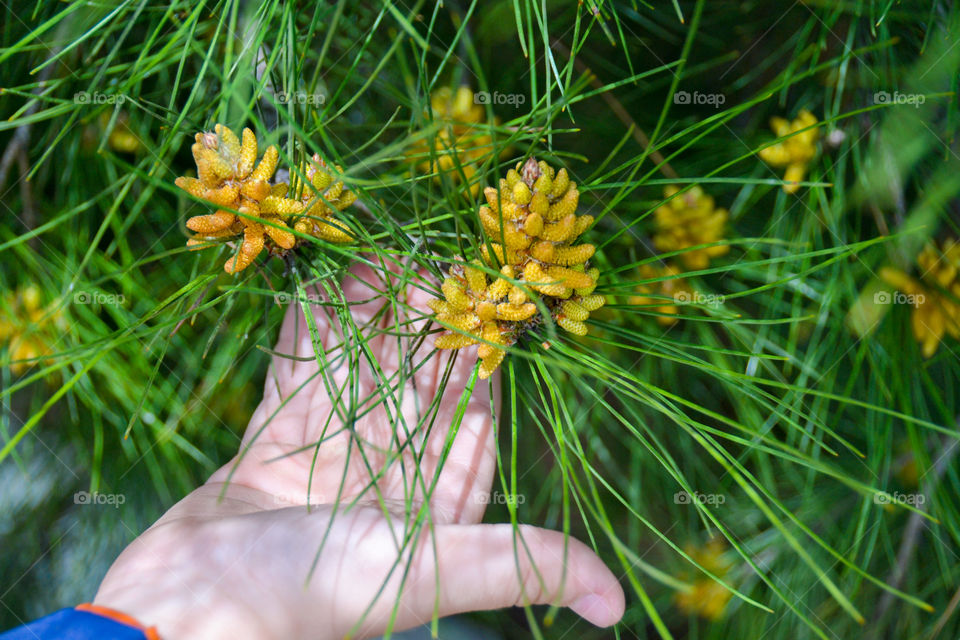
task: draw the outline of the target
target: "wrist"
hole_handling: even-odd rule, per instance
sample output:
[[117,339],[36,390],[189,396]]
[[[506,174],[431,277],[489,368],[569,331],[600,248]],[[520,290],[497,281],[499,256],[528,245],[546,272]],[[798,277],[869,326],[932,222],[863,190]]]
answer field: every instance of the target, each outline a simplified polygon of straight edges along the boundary
[[199,531],[211,529],[188,522],[172,522],[156,526],[136,540],[118,557],[103,580],[93,601],[94,605],[111,608],[133,617],[144,626],[157,628],[161,640],[235,638],[269,638],[274,637],[265,626],[266,621],[257,615],[256,603],[241,602],[222,569],[208,563],[222,542],[214,535],[199,535]]
[[157,589],[147,581],[134,583],[120,591],[102,587],[93,602],[94,607],[105,607],[130,617],[144,627],[155,629],[161,640],[206,639],[228,638],[233,639],[273,637],[261,625],[261,621],[249,614],[248,609],[219,599],[215,602],[202,594],[191,593],[184,587],[186,594],[169,592],[163,589]]

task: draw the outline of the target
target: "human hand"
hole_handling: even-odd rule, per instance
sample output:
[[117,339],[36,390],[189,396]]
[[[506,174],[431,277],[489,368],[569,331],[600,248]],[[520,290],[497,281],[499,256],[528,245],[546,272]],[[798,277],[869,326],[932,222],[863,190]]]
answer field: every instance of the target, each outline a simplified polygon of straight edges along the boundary
[[[495,472],[496,454],[488,385],[480,382],[469,398],[458,427],[456,415],[476,362],[464,353],[451,364],[451,353],[431,354],[429,336],[420,347],[427,293],[406,282],[407,308],[394,307],[381,295],[388,285],[371,267],[354,268],[343,283],[344,300],[363,339],[324,305],[312,306],[318,338],[327,357],[326,380],[317,364],[305,317],[297,303],[288,309],[277,344],[274,356],[262,400],[252,417],[237,456],[166,513],[119,556],[102,583],[93,603],[122,611],[158,628],[161,638],[319,638],[366,637],[423,624],[434,616],[532,603],[565,605],[595,625],[608,626],[621,619],[625,595],[612,573],[587,546],[560,533],[524,525],[480,524]],[[441,394],[433,420],[429,410],[437,394]],[[401,286],[392,274],[389,287]]]

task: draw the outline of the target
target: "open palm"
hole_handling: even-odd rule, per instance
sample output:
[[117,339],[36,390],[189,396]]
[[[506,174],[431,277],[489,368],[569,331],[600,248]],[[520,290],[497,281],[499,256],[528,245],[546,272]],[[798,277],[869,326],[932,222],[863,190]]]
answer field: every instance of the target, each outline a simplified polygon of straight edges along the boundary
[[[369,267],[355,268],[343,282],[343,298],[353,322],[341,322],[329,304],[311,306],[317,332],[312,335],[299,305],[292,305],[284,319],[262,401],[252,417],[237,456],[169,511],[122,553],[102,583],[94,603],[118,609],[158,627],[162,638],[316,638],[365,637],[416,626],[437,615],[531,603],[560,603],[597,625],[610,626],[623,615],[624,595],[615,577],[588,547],[559,533],[526,526],[480,524],[495,472],[496,454],[488,385],[482,383],[466,399],[464,390],[472,377],[475,362],[464,353],[451,364],[449,354],[435,354],[423,336],[426,293],[392,274],[388,283]],[[391,306],[382,292],[389,286],[407,303]],[[317,364],[315,344],[327,362],[323,370]]]

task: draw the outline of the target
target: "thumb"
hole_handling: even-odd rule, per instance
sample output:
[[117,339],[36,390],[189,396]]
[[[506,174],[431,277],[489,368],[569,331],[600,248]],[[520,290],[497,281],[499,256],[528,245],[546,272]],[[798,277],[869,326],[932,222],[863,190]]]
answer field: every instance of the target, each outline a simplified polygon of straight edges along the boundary
[[412,599],[425,608],[426,618],[433,614],[435,585],[439,582],[439,614],[443,616],[468,611],[486,610],[530,604],[557,604],[568,607],[595,626],[608,627],[619,621],[624,613],[625,601],[623,590],[614,575],[591,549],[581,542],[559,532],[523,525],[516,528],[508,524],[481,524],[477,525],[443,525],[436,527],[436,566],[419,575],[418,586],[429,592]]

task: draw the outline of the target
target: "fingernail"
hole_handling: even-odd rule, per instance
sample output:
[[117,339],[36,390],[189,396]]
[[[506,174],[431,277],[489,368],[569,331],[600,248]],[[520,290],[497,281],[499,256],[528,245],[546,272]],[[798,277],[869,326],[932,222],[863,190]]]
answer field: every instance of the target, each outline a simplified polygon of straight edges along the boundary
[[613,619],[613,614],[605,598],[594,593],[590,593],[579,598],[570,605],[571,609],[586,620],[599,627],[607,627],[617,621]]

